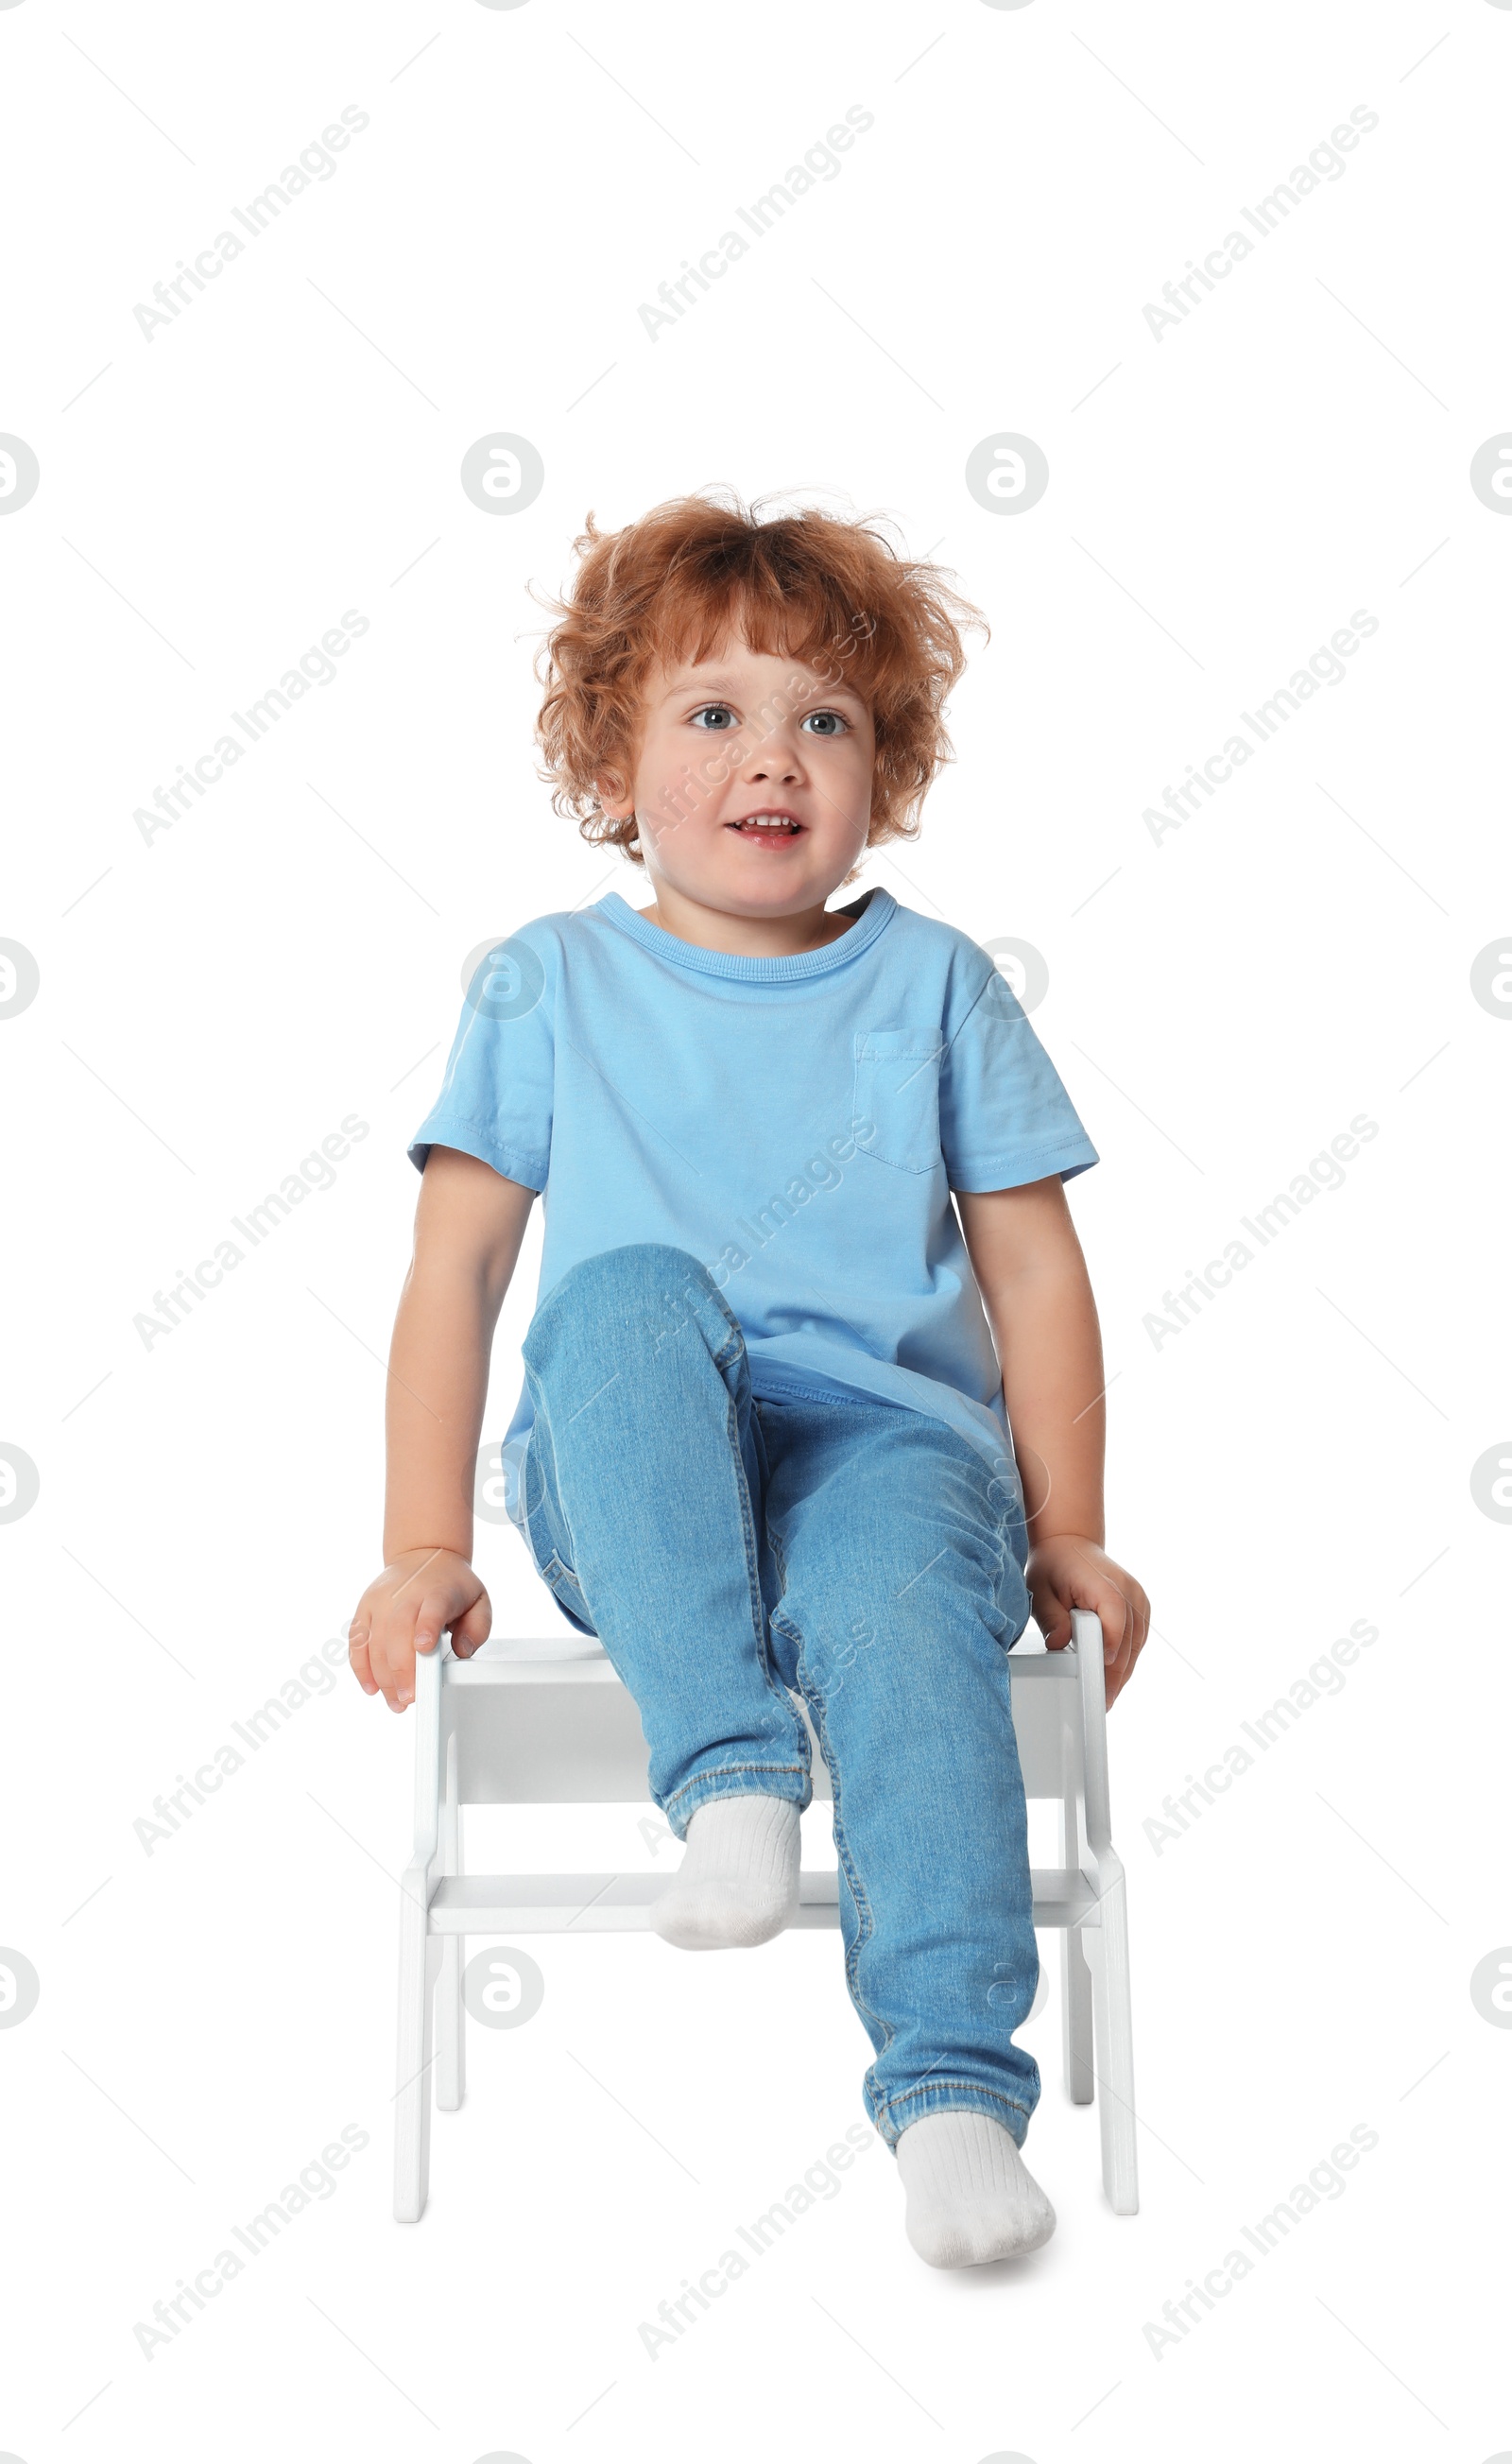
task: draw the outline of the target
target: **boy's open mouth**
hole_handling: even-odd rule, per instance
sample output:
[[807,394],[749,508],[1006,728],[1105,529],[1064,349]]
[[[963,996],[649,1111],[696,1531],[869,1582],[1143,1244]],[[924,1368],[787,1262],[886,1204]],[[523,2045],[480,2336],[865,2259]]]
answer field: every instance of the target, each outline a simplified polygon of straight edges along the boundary
[[725,825],[729,828],[751,841],[770,847],[790,844],[802,833],[803,825],[790,813],[779,810],[751,814]]

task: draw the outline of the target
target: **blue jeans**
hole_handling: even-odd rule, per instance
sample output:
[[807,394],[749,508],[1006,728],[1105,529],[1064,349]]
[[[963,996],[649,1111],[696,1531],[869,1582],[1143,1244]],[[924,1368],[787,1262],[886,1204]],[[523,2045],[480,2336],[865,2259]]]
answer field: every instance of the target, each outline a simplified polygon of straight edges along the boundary
[[997,1467],[943,1423],[889,1401],[860,1397],[755,1398],[741,1330],[703,1265],[672,1246],[638,1243],[606,1251],[575,1265],[541,1302],[522,1346],[534,1419],[525,1452],[519,1509],[534,1560],[572,1624],[598,1637],[639,1708],[649,1751],[649,1791],[677,1837],[710,1797],[750,1792],[811,1803],[810,1745],[793,1692],[805,1701],[830,1774],[846,1985],[877,2057],[863,2081],[866,2111],[888,2146],[923,2114],[955,2108],[989,2113],[1021,2145],[1041,2090],[1037,2062],[1012,2041],[1038,1986],[1024,1795],[1011,1710],[1008,1652],[1029,1619],[1021,1487],[1007,1452]]

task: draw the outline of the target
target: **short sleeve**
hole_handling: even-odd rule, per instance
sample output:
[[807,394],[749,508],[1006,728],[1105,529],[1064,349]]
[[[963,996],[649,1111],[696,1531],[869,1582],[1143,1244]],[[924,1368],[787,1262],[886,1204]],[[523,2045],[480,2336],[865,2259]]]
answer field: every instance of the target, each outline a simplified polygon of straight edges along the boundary
[[545,1187],[550,1165],[555,1062],[553,1023],[558,955],[553,937],[529,927],[488,951],[470,981],[438,1099],[408,1143],[407,1155],[422,1172],[432,1145],[448,1146],[478,1157],[506,1177],[538,1191]]
[[953,1001],[963,1014],[953,1026],[948,1011],[940,1088],[940,1141],[951,1188],[971,1194],[1022,1185],[1056,1175],[1066,1181],[1099,1160],[1063,1083],[1009,983],[979,951],[973,952],[980,965],[961,970]]

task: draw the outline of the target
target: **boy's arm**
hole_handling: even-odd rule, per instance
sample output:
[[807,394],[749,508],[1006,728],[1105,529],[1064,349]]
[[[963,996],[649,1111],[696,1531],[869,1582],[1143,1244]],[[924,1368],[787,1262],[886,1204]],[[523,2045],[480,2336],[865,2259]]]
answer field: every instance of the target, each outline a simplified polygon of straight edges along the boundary
[[1150,1606],[1142,1588],[1104,1550],[1105,1376],[1095,1302],[1061,1179],[1058,1176],[1022,1186],[985,1194],[953,1193],[962,1227],[996,1344],[1002,1375],[1005,1406],[1022,1483],[1030,1547],[1026,1573],[1036,1617],[1051,1649],[1069,1641],[1071,1608],[1092,1609],[1103,1623],[1107,1701],[1111,1704],[1126,1682],[1149,1632]]
[[387,1467],[383,1573],[365,1590],[348,1632],[349,1660],[361,1684],[401,1711],[413,1698],[415,1652],[434,1649],[449,1627],[454,1650],[464,1658],[487,1639],[493,1615],[487,1593],[471,1566],[475,1468],[494,1327],[515,1267],[535,1192],[467,1154],[437,1145],[427,1159],[417,1206],[413,1256],[400,1301],[391,1346],[386,1408]]

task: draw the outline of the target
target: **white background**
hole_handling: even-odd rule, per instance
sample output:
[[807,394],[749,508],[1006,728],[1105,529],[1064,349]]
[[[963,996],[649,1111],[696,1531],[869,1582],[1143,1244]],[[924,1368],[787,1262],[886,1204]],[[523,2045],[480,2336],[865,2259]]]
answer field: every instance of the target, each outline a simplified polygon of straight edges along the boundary
[[[767,2457],[780,2446],[884,2460],[1368,2453],[1473,2464],[1512,2446],[1492,2234],[1505,2221],[1507,2034],[1472,2005],[1471,1970],[1512,1937],[1502,1835],[1506,1525],[1474,1501],[1471,1466],[1507,1438],[1504,1213],[1491,1179],[1512,1026],[1471,995],[1473,959],[1506,930],[1507,521],[1472,493],[1471,454],[1512,424],[1504,256],[1512,11],[1485,0],[1284,0],[1261,12],[1078,0],[617,11],[598,1],[340,0],[235,11],[25,0],[3,10],[4,429],[36,452],[41,485],[1,528],[10,861],[1,930],[36,958],[38,996],[5,1021],[11,1360],[0,1438],[37,1466],[37,1503],[0,1529],[8,1580],[4,1941],[38,1972],[37,2008],[1,2036],[10,2266],[0,2446],[18,2456]],[[900,2185],[881,2145],[673,2349],[648,2361],[637,2330],[859,2117],[866,2048],[829,1933],[700,1962],[646,1938],[537,1939],[546,2000],[517,2032],[471,2031],[469,2103],[434,2126],[432,2205],[419,2229],[388,2221],[396,1887],[407,1844],[410,1728],[340,1677],[149,1857],[132,1826],[341,1628],[380,1558],[383,1365],[418,1184],[403,1150],[437,1088],[468,952],[532,916],[638,883],[555,818],[535,770],[533,654],[587,510],[609,526],[710,481],[887,515],[907,554],[935,556],[992,620],[951,711],[957,750],[914,846],[873,856],[864,877],[975,935],[1029,940],[1051,969],[1037,1023],[1104,1157],[1071,1193],[1103,1308],[1111,1388],[1110,1544],[1149,1587],[1158,1633],[1112,1723],[1115,1836],[1129,1866],[1142,2212],[1115,2219],[1099,2189],[1096,2114],[1063,2099],[1054,2003],[1025,2033],[1045,2077],[1027,2153],[1061,2214],[1054,2242],[1020,2267],[935,2274],[905,2243]],[[336,1176],[169,1335],[145,1348],[132,1321],[351,1112],[371,1126]],[[349,2123],[370,2145],[284,2236],[149,2361],[132,2332]],[[1380,2144],[1230,2299],[1157,2359],[1143,2328],[1360,2123]],[[768,237],[654,342],[637,312],[856,103],[875,124]],[[369,630],[237,768],[149,844],[132,816],[351,608]],[[371,123],[261,239],[148,341],[132,312],[350,104]],[[1157,844],[1141,817],[1361,608],[1379,630],[1198,815]],[[1198,1319],[1156,1347],[1142,1321],[1362,1111],[1379,1135]],[[1159,1853],[1145,1825],[1356,1619],[1379,1628],[1347,1682]],[[1142,312],[1361,104],[1380,124],[1202,304],[1156,341]],[[676,1851],[633,1808],[526,1826],[515,1860],[668,1864]],[[461,455],[492,430],[529,437],[547,473],[532,506],[493,519],[462,494]],[[965,458],[1005,429],[1044,449],[1049,492],[1017,519],[973,501]],[[503,1634],[559,1626],[514,1532],[484,1523],[478,1552]],[[535,1288],[536,1232],[500,1327],[487,1430],[502,1435]]]

